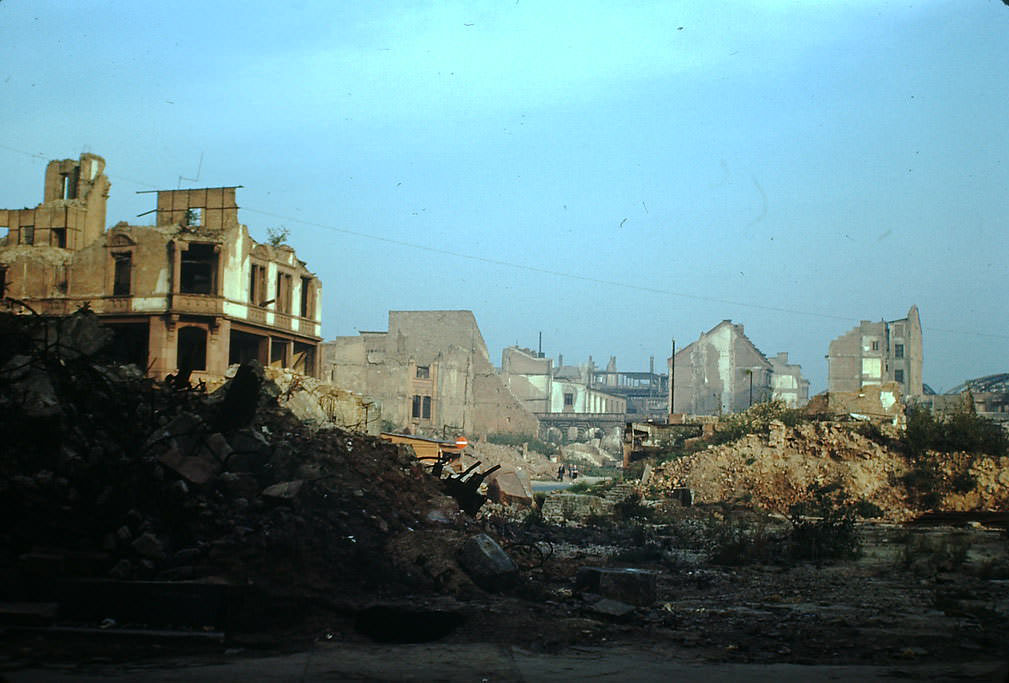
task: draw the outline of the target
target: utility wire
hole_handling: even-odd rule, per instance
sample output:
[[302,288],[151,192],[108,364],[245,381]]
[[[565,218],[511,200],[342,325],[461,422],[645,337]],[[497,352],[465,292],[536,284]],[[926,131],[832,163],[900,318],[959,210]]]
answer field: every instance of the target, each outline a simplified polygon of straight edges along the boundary
[[[859,320],[856,316],[847,316],[724,299],[617,281],[598,278],[461,252],[330,225],[258,209],[242,206],[242,210],[273,218],[347,235],[466,260],[585,282],[649,293],[765,311],[849,322]],[[1009,339],[1009,335],[923,326],[926,331],[998,339]],[[33,153],[0,143],[0,148],[37,159],[48,160],[48,156],[43,153]],[[121,176],[107,176],[113,179],[117,178],[143,187],[154,188],[158,186]]]

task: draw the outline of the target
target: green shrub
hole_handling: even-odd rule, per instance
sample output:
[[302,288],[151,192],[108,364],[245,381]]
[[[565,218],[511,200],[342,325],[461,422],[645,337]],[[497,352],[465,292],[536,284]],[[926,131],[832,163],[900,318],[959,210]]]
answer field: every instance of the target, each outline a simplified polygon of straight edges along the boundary
[[730,415],[719,420],[712,440],[717,444],[731,443],[749,434],[769,434],[771,422],[779,421],[790,427],[795,426],[806,419],[801,410],[788,408],[782,400],[772,400],[755,404],[743,412]]
[[788,540],[788,553],[793,560],[821,562],[856,558],[861,552],[861,540],[855,525],[858,506],[848,503],[838,482],[811,491],[812,495],[808,501],[792,506],[789,516],[792,527]]

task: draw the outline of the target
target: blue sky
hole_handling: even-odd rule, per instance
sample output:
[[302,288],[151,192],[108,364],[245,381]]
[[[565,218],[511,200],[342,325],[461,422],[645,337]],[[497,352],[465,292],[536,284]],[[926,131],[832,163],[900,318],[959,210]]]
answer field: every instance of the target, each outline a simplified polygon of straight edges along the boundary
[[323,280],[325,337],[385,328],[388,309],[473,309],[496,362],[506,344],[536,345],[541,330],[546,353],[575,363],[617,356],[620,370],[646,369],[651,354],[662,364],[674,336],[681,347],[725,318],[743,323],[752,341],[768,355],[787,350],[820,392],[826,388],[826,345],[863,319],[895,319],[917,303],[925,329],[925,382],[948,389],[966,378],[1006,371],[1009,342],[1006,257],[1009,253],[1009,9],[1000,0],[684,2],[352,2],[86,3],[2,0],[0,9],[0,206],[15,208],[40,202],[45,161],[91,151],[105,157],[111,182],[110,225],[152,209],[150,187],[209,186],[240,184],[241,219],[259,239],[269,227],[285,226],[298,253]]

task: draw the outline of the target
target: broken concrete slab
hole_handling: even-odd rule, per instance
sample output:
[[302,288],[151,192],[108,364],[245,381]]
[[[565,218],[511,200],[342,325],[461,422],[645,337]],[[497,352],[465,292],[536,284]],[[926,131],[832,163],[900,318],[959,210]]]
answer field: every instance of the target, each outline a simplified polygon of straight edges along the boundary
[[616,600],[639,606],[648,606],[656,601],[657,571],[626,568],[580,567],[576,576],[576,590],[589,591]]
[[475,583],[486,590],[499,591],[514,585],[518,576],[518,567],[509,555],[488,535],[482,533],[471,537],[462,545],[459,555],[459,563]]
[[533,498],[531,484],[528,475],[523,472],[499,470],[490,476],[487,481],[487,497],[492,501],[507,505],[514,505],[531,506]]

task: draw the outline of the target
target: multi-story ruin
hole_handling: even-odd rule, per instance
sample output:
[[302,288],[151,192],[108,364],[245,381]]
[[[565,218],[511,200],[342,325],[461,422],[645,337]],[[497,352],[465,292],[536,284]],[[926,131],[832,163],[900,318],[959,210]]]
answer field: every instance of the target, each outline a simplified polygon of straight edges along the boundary
[[325,358],[325,379],[337,385],[369,396],[381,405],[382,415],[392,429],[408,428],[414,433],[439,435],[461,433],[475,436],[502,433],[536,435],[540,426],[536,417],[512,395],[490,362],[488,350],[472,312],[465,310],[450,311],[389,311],[387,331],[362,331],[356,336],[338,337],[322,345]]
[[873,322],[862,320],[858,326],[830,342],[828,356],[828,391],[833,392],[857,392],[864,386],[896,382],[900,387],[904,397],[916,398],[923,395],[923,337],[917,306],[912,305],[906,317],[898,320]]
[[772,398],[772,364],[744,333],[743,325],[724,320],[707,332],[701,334],[698,340],[686,346],[668,360],[671,371],[672,398],[670,412],[698,415],[713,415],[743,411],[754,403]]
[[317,348],[321,338],[321,284],[289,246],[258,244],[239,221],[235,187],[155,191],[154,225],[130,225],[123,221],[105,230],[106,205],[110,184],[104,173],[105,161],[94,154],[82,154],[78,160],[51,161],[46,168],[43,202],[34,208],[0,210],[0,229],[7,227],[7,235],[0,243],[0,280],[15,311],[31,310],[44,315],[65,315],[87,305],[114,331],[113,353],[121,360],[133,362],[158,378],[181,369],[198,376],[222,376],[229,365],[254,358],[266,365],[288,367],[308,375],[318,374]]

